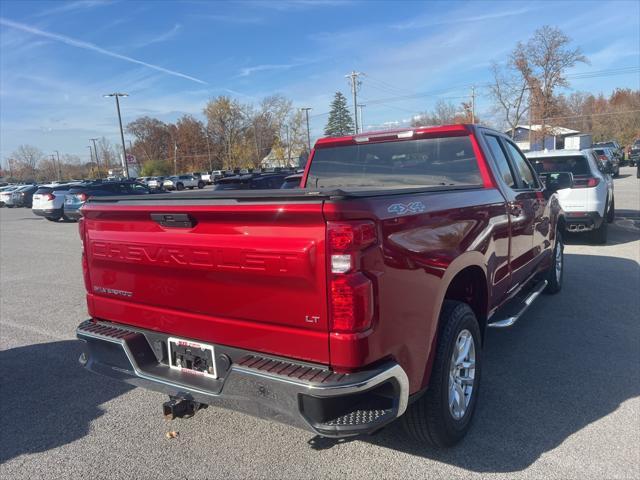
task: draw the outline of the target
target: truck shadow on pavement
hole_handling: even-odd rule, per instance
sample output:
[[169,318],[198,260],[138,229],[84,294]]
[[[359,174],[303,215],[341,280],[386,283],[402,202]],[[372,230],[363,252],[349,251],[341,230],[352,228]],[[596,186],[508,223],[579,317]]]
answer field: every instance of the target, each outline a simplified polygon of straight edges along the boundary
[[[627,259],[604,256],[565,254],[566,267],[563,289],[558,295],[541,297],[512,329],[489,330],[485,343],[483,376],[478,406],[472,427],[465,439],[455,448],[441,450],[418,444],[407,437],[398,421],[375,435],[355,440],[450,464],[476,472],[515,472],[527,468],[545,453],[556,448],[574,434],[615,411],[624,402],[640,395],[640,378],[638,374],[638,351],[640,299],[640,268],[636,262]],[[339,441],[315,437],[309,443],[313,449],[329,449]],[[624,424],[619,434],[627,436],[632,429],[630,424]],[[628,441],[631,449],[637,435],[632,433]],[[619,416],[616,422],[625,422]]]
[[77,359],[81,352],[80,341],[69,340],[31,345],[0,351],[0,398],[2,438],[0,449],[0,465],[17,456],[46,451],[72,442],[85,436],[89,431],[91,421],[101,416],[103,412],[99,406],[109,400],[125,393],[132,388],[126,384],[111,381],[85,371],[78,364]]

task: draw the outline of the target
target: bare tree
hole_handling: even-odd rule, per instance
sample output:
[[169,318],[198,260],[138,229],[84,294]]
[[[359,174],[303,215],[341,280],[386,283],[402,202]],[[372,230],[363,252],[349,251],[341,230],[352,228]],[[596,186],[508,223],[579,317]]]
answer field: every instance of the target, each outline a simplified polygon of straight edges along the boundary
[[12,161],[11,165],[12,175],[23,181],[28,180],[32,180],[36,178],[38,164],[42,160],[44,156],[43,152],[36,147],[29,145],[20,145],[14,153],[10,156]]
[[118,154],[116,148],[107,138],[103,136],[98,140],[97,144],[99,164],[103,169],[108,169],[114,166],[120,166],[121,150],[120,152],[118,148]]
[[242,105],[238,101],[225,96],[221,96],[209,101],[203,110],[208,122],[208,129],[214,141],[220,145],[224,168],[234,168],[247,163],[247,158],[250,154],[247,146],[245,134],[251,125],[251,119],[246,105]]
[[543,126],[541,130],[544,134],[545,119],[555,116],[557,109],[556,96],[556,89],[569,86],[566,76],[566,71],[578,63],[588,63],[588,59],[584,56],[579,48],[570,48],[571,39],[556,27],[544,26],[535,31],[533,36],[526,44],[518,43],[512,55],[516,67],[526,81],[531,93],[533,113]]
[[165,159],[173,152],[173,146],[167,124],[157,119],[146,116],[137,119],[127,125],[126,131],[135,137],[135,142],[133,145],[134,154],[141,160],[154,161]]
[[501,68],[495,61],[492,66],[493,80],[490,90],[495,103],[495,109],[501,113],[506,124],[510,128],[512,139],[515,134],[515,130],[529,111],[528,92],[528,86],[527,81],[522,74],[520,70],[516,65],[516,59],[512,56],[509,62],[505,68]]

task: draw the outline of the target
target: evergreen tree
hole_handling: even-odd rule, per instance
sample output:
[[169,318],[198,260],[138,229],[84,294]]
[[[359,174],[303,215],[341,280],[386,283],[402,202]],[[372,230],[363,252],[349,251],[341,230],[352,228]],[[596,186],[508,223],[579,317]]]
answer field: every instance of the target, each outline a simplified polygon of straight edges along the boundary
[[324,132],[326,136],[340,136],[349,135],[354,133],[354,128],[353,119],[349,110],[346,97],[340,92],[336,92],[334,99],[331,104],[331,107],[327,124]]

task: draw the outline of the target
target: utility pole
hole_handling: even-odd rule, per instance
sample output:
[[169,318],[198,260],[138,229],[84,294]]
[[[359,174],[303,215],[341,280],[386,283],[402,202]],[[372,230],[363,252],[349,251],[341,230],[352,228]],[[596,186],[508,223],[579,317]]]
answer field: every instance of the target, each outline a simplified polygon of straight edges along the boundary
[[359,116],[360,128],[360,132],[362,132],[364,128],[363,119],[363,108],[367,106],[364,104],[358,104],[357,106],[359,110]]
[[122,162],[123,168],[123,172],[128,179],[129,177],[129,173],[127,159],[125,143],[122,124],[120,108],[119,101],[119,97],[128,97],[128,94],[124,93],[118,93],[117,92],[113,93],[104,95],[104,97],[115,97],[119,123],[122,145],[123,157]]
[[288,166],[291,166],[291,149],[290,142],[289,129],[289,125],[285,125],[286,133],[287,153]]
[[[91,145],[88,145],[87,148],[89,148],[90,152],[90,161],[92,164],[94,160],[93,153],[93,149]],[[99,167],[97,160],[96,162],[97,174],[98,178],[101,178],[101,175]]]
[[[96,144],[96,140],[98,140],[98,138],[91,138],[88,140],[92,141],[94,148],[96,164],[98,172],[98,175],[100,175],[100,171],[99,160],[98,152]],[[108,171],[106,171],[107,177],[108,175]]]
[[61,165],[60,161],[59,152],[56,150],[55,152],[57,157],[58,167],[58,180],[61,181],[62,179]]
[[174,140],[174,175],[177,175],[177,151],[178,149],[177,144]]
[[475,91],[475,86],[471,86],[471,123],[475,125],[475,96],[476,98]]
[[[49,156],[51,160],[53,166],[54,172],[55,175],[56,168],[55,155],[51,154]],[[58,182],[60,179],[61,178],[58,178]]]
[[359,75],[364,75],[360,72],[352,71],[351,73],[345,76],[345,78],[349,78],[351,86],[353,101],[354,108],[354,112],[355,134],[359,133],[359,128],[357,110],[357,91],[361,83],[358,79]]
[[210,147],[209,134],[208,127],[203,127],[207,144],[207,148],[209,165],[209,172],[213,171],[212,165],[212,161]]
[[311,151],[310,131],[309,120],[309,111],[313,109],[309,107],[303,107],[299,109],[301,110],[299,111],[304,111],[306,116],[307,137],[308,145],[308,153],[312,152]]

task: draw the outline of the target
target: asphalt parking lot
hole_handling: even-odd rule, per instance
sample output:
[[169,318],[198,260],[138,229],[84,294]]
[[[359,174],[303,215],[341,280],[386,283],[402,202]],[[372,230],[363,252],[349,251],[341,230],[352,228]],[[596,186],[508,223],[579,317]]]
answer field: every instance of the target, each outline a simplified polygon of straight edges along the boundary
[[[635,179],[635,169],[626,167],[615,181],[617,217],[607,245],[597,247],[578,234],[567,239],[564,289],[558,296],[543,296],[513,329],[490,331],[487,339],[481,396],[471,432],[461,444],[451,450],[436,450],[410,442],[396,423],[374,436],[339,442],[316,437],[311,433],[221,409],[207,408],[191,419],[166,422],[161,413],[162,395],[138,389],[85,372],[76,362],[80,349],[73,330],[86,316],[80,262],[80,245],[76,224],[47,222],[25,209],[0,209],[0,476],[4,478],[60,477],[193,478],[428,478],[640,478],[640,180]],[[179,431],[178,439],[166,439],[167,431]]]

